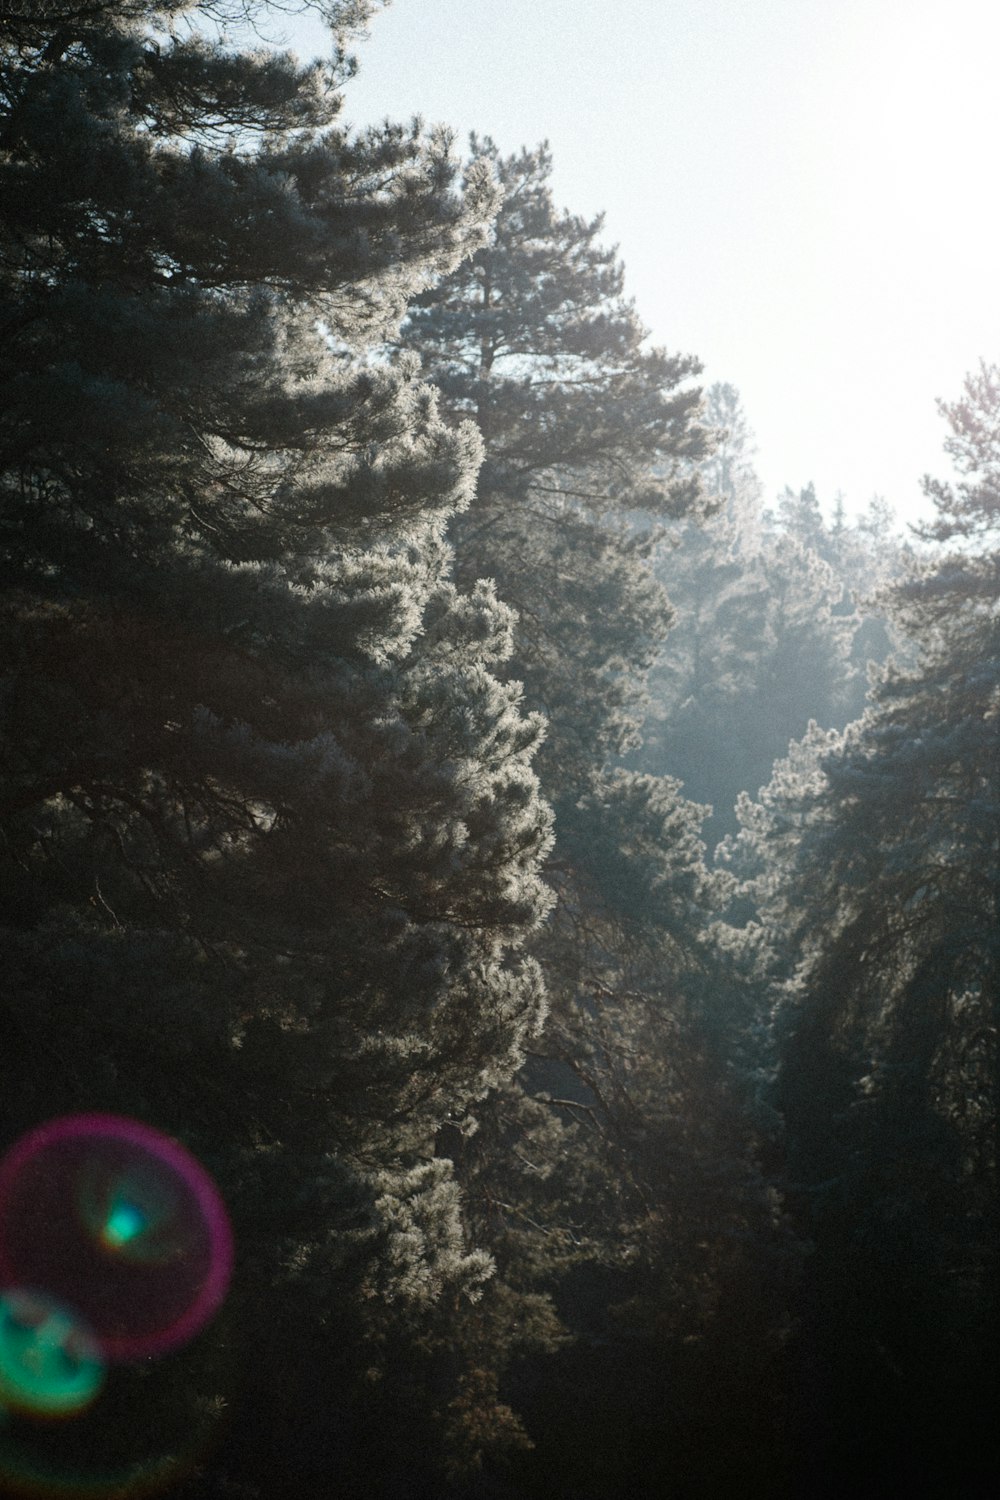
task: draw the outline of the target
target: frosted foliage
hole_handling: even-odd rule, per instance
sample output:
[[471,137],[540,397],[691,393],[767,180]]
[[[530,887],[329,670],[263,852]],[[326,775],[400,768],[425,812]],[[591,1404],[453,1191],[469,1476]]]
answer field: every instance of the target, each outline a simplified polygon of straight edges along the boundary
[[[183,1123],[210,1141],[256,1240],[247,1258],[260,1287],[280,1260],[303,1283],[348,1260],[361,1184],[388,1173],[372,1214],[394,1248],[381,1263],[379,1296],[474,1289],[484,1264],[460,1251],[455,1187],[420,1168],[442,1119],[512,1073],[546,1011],[540,969],[520,951],[552,905],[541,871],[553,834],[533,766],[544,730],[506,674],[515,618],[488,583],[453,578],[447,526],[472,505],[485,446],[475,421],[456,420],[413,356],[387,357],[386,345],[411,301],[484,246],[499,196],[487,163],[459,174],[445,133],[388,123],[359,133],[342,124],[340,85],[352,65],[343,50],[327,65],[305,65],[266,45],[241,50],[242,20],[280,20],[259,5],[102,3],[74,8],[57,1],[23,8],[0,36],[2,391],[0,502],[4,532],[2,650],[8,679],[2,740],[5,826],[0,922],[10,963],[7,1022],[26,1052],[51,1050],[55,1094]],[[266,1159],[286,1210],[329,1224],[330,1245],[321,1252],[263,1202]],[[321,4],[343,49],[374,7]],[[26,1055],[17,1055],[4,1109],[34,1111]],[[313,1178],[310,1165],[334,1147],[344,1178],[335,1192]],[[360,1271],[349,1272],[342,1296],[360,1298]]]

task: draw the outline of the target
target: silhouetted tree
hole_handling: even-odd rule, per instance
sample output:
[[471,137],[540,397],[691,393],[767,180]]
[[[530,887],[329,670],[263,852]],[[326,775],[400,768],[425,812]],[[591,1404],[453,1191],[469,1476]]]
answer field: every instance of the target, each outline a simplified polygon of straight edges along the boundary
[[997,492],[1000,373],[986,366],[968,381],[964,400],[944,408],[952,430],[947,444],[962,477],[955,483],[926,481],[938,518],[925,531],[948,549],[921,563],[893,592],[893,613],[918,652],[914,666],[884,669],[863,719],[839,735],[813,734],[782,767],[758,808],[745,805],[743,844],[756,852],[756,892],[772,974],[785,993],[778,1013],[779,1089],[797,1217],[815,1243],[804,1307],[802,1410],[816,1492],[836,1494],[860,1464],[924,1494],[983,1493],[995,1479],[997,1263],[998,977],[997,899],[1000,888],[1000,806]]
[[[295,1492],[358,1451],[373,1404],[391,1429],[404,1405],[392,1377],[422,1327],[478,1293],[490,1264],[466,1239],[450,1162],[433,1151],[440,1123],[511,1073],[545,1013],[539,966],[519,950],[550,904],[539,874],[551,824],[530,765],[543,728],[502,673],[513,617],[487,584],[455,588],[443,526],[471,500],[482,449],[474,424],[443,421],[412,360],[373,359],[413,296],[483,242],[496,197],[485,170],[472,168],[460,197],[444,141],[390,125],[351,136],[336,124],[348,32],[371,7],[330,3],[334,62],[301,67],[287,54],[230,51],[199,28],[170,28],[187,6],[115,0],[84,7],[56,1],[4,10],[0,78],[0,497],[3,537],[2,925],[5,960],[2,1112],[5,1136],[63,1109],[108,1107],[144,1117],[184,1137],[216,1172],[236,1222],[241,1273],[232,1308],[257,1327],[260,1397],[244,1427],[249,1471],[275,1447]],[[434,1393],[415,1375],[415,1410],[459,1397],[462,1383],[453,1369]],[[414,1455],[396,1457],[369,1444],[364,1493]],[[304,1338],[293,1360],[281,1342],[293,1322]]]

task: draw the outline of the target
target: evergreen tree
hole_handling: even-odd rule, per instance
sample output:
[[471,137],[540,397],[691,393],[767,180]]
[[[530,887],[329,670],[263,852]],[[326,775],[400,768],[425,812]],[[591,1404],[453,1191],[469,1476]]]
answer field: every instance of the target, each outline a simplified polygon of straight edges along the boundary
[[964,400],[944,408],[952,430],[947,446],[963,475],[956,483],[926,482],[938,519],[926,530],[948,548],[922,564],[894,592],[894,611],[919,652],[914,666],[890,666],[879,676],[866,715],[842,735],[813,736],[783,768],[758,809],[746,807],[744,844],[754,851],[772,971],[784,990],[778,1028],[780,1105],[784,1114],[795,1212],[817,1247],[807,1277],[802,1340],[802,1422],[809,1425],[811,1492],[837,1494],[860,1463],[922,1494],[981,1493],[995,1481],[997,1267],[998,993],[997,893],[1000,888],[1000,806],[997,497],[1000,372],[986,367],[968,381]]
[[489,166],[504,195],[489,241],[447,278],[418,297],[402,328],[402,344],[419,354],[424,372],[435,381],[450,421],[474,418],[485,443],[485,458],[472,507],[451,526],[458,580],[467,585],[487,575],[519,616],[509,674],[524,682],[527,704],[544,712],[549,725],[543,775],[550,794],[560,779],[573,787],[624,750],[636,733],[641,679],[669,622],[669,608],[647,565],[653,539],[630,532],[625,520],[636,510],[658,518],[674,517],[700,505],[700,486],[691,464],[705,449],[705,434],[697,423],[700,393],[687,382],[698,370],[696,361],[646,347],[646,332],[623,292],[623,270],[615,251],[601,244],[602,218],[587,221],[556,209],[550,187],[551,159],[545,146],[504,159],[491,141],[473,141],[470,172]]
[[822,557],[826,552],[827,529],[814,486],[811,482],[797,492],[786,486],[779,498],[776,511],[767,513],[765,518],[774,528],[796,540],[803,548],[811,550]]
[[[698,853],[690,832],[693,811],[678,800],[676,785],[611,769],[637,731],[644,674],[669,621],[669,607],[646,562],[656,536],[636,530],[633,516],[675,516],[703,503],[692,463],[705,450],[706,436],[697,423],[700,394],[685,383],[697,363],[645,348],[645,331],[622,292],[623,272],[615,252],[600,244],[601,218],[589,222],[555,208],[549,182],[553,164],[545,147],[503,159],[492,142],[473,140],[471,171],[487,165],[503,189],[503,202],[487,243],[439,284],[421,295],[403,325],[401,343],[417,352],[453,423],[474,417],[487,449],[474,503],[448,529],[456,550],[456,576],[468,585],[485,574],[518,613],[509,674],[524,682],[527,703],[545,714],[548,738],[538,763],[545,791],[555,807],[559,842],[548,868],[558,893],[556,914],[541,943],[556,1011],[567,1014],[590,987],[578,923],[599,910],[631,934],[663,919],[677,868],[696,886]],[[647,834],[661,862],[657,914],[635,908],[636,872],[626,851]]]
[[755,794],[770,778],[772,765],[805,730],[810,718],[842,727],[859,707],[857,687],[864,675],[850,660],[859,624],[843,578],[824,557],[826,532],[813,489],[783,501],[780,530],[760,507],[760,487],[753,469],[751,439],[736,390],[725,385],[709,388],[705,414],[725,432],[719,451],[702,462],[703,476],[722,501],[718,513],[699,526],[686,524],[671,545],[659,548],[656,567],[675,607],[676,620],[648,680],[651,702],[637,763],[648,771],[669,770],[681,779],[688,794],[712,808],[705,835],[714,840],[736,831],[735,805],[741,792]]
[[[582,949],[561,925],[600,904],[633,930],[664,919],[677,869],[696,887],[699,856],[690,829],[693,810],[678,801],[676,784],[612,769],[638,728],[644,673],[670,620],[669,606],[646,561],[654,541],[649,518],[683,514],[704,504],[693,462],[705,451],[707,436],[697,424],[699,393],[684,383],[698,365],[645,347],[645,331],[622,293],[623,272],[615,252],[600,245],[601,224],[556,211],[550,188],[551,161],[545,148],[503,159],[492,142],[473,141],[472,170],[487,163],[504,192],[502,205],[487,243],[466,263],[421,296],[402,327],[402,343],[417,351],[453,422],[474,416],[487,448],[475,501],[448,529],[456,549],[456,576],[468,584],[486,574],[518,613],[509,673],[524,682],[527,702],[545,713],[548,734],[539,764],[545,791],[555,807],[559,841],[549,869],[562,895],[544,941],[555,988],[572,1005]],[[644,825],[661,836],[661,898],[654,916],[635,907],[636,886],[626,851]],[[647,516],[646,535],[632,524],[637,512]]]
[[770,518],[772,527],[821,559],[841,585],[841,598],[833,604],[833,613],[841,620],[840,629],[850,635],[850,670],[826,708],[816,699],[812,713],[820,722],[841,727],[863,713],[870,665],[882,666],[891,656],[901,661],[910,656],[906,636],[895,624],[882,596],[907,570],[913,556],[912,548],[900,533],[893,510],[881,496],[873,496],[866,510],[847,522],[842,495],[836,496],[832,524],[826,524],[811,484],[796,494],[787,488],[779,502],[777,515]]
[[704,419],[715,436],[715,447],[700,463],[701,472],[707,492],[721,502],[720,510],[733,543],[743,555],[754,551],[762,525],[761,502],[762,486],[754,466],[756,444],[737,388],[730,383],[714,382],[705,392]]
[[[398,1371],[430,1311],[478,1294],[490,1264],[466,1239],[450,1162],[433,1153],[437,1128],[515,1068],[545,1011],[539,966],[520,949],[550,904],[539,874],[550,826],[530,764],[543,729],[502,674],[514,620],[488,584],[455,588],[443,527],[471,498],[482,449],[474,425],[443,420],[413,361],[375,358],[411,298],[482,242],[495,194],[484,170],[471,169],[458,196],[445,141],[392,125],[351,136],[336,124],[349,32],[371,7],[330,1],[334,62],[301,67],[287,54],[235,51],[175,22],[219,15],[217,7],[124,0],[27,3],[5,13],[0,48],[0,324],[3,724],[4,1138],[61,1110],[105,1108],[140,1116],[183,1137],[216,1173],[234,1218],[242,1268],[231,1306],[259,1351],[243,1434],[245,1478],[275,1450],[284,1473],[265,1493],[297,1492],[355,1461],[367,1495],[412,1460],[367,1443],[367,1407],[400,1422]],[[282,1348],[288,1319],[312,1330],[292,1362]],[[426,1404],[457,1397],[453,1372]]]
[[[697,367],[644,348],[644,331],[623,295],[621,266],[598,241],[601,225],[555,211],[546,150],[502,158],[492,143],[474,144],[474,159],[489,161],[505,194],[490,240],[470,261],[422,296],[403,325],[402,343],[418,352],[453,421],[475,418],[487,452],[474,503],[449,526],[460,580],[489,576],[518,615],[509,670],[548,722],[539,775],[556,812],[556,845],[547,868],[558,898],[553,916],[532,947],[544,966],[551,1007],[546,1027],[518,1078],[445,1132],[479,1242],[490,1245],[500,1272],[484,1300],[502,1293],[527,1321],[545,1317],[538,1293],[548,1293],[570,1337],[546,1360],[513,1358],[505,1387],[537,1447],[516,1469],[512,1494],[611,1495],[658,1484],[667,1436],[657,1437],[640,1463],[627,1456],[645,1423],[673,1436],[674,1420],[657,1397],[666,1371],[678,1376],[685,1339],[700,1340],[713,1315],[716,1279],[739,1300],[732,1248],[765,1202],[740,1101],[728,1094],[718,1055],[707,1043],[700,1001],[719,973],[705,933],[716,897],[698,834],[704,810],[685,800],[676,779],[622,769],[617,761],[635,740],[644,710],[644,678],[670,622],[670,607],[649,566],[663,529],[707,508],[696,467],[709,442],[697,425],[698,395],[681,383]],[[704,1191],[714,1151],[727,1163]]]

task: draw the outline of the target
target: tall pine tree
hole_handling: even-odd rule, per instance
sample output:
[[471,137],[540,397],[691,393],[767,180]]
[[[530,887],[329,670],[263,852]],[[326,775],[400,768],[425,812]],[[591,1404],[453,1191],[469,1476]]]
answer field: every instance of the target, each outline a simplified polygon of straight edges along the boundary
[[[4,955],[3,1137],[63,1110],[108,1107],[180,1134],[216,1173],[235,1220],[241,1268],[231,1305],[258,1348],[260,1395],[243,1430],[250,1472],[271,1448],[297,1494],[364,1448],[365,1413],[392,1361],[390,1333],[478,1291],[490,1265],[466,1240],[450,1164],[433,1152],[440,1122],[510,1074],[543,1018],[539,965],[519,951],[550,903],[539,873],[550,825],[530,764],[542,731],[502,673],[513,621],[489,585],[455,588],[443,528],[471,500],[482,448],[475,426],[443,419],[413,360],[373,360],[412,297],[483,242],[495,191],[480,169],[457,195],[445,141],[391,125],[350,136],[337,122],[349,31],[372,7],[330,1],[334,61],[302,67],[286,54],[229,51],[197,24],[217,7],[119,0],[84,7],[57,0],[6,9],[0,50],[0,495],[3,548],[2,920]],[[314,1330],[293,1362],[282,1350],[285,1321]],[[366,1495],[396,1462],[371,1446]],[[381,1397],[389,1431],[400,1411]]]
[[[556,812],[556,845],[547,868],[558,898],[552,919],[532,947],[543,965],[552,1005],[547,1028],[517,1080],[446,1131],[478,1234],[496,1256],[501,1275],[488,1293],[540,1322],[539,1292],[548,1292],[572,1340],[550,1361],[514,1362],[509,1389],[537,1448],[517,1471],[513,1494],[614,1494],[656,1485],[675,1427],[658,1394],[686,1338],[700,1339],[712,1315],[702,1294],[716,1275],[736,1292],[728,1250],[759,1212],[745,1122],[702,1035],[698,998],[710,987],[715,958],[705,937],[714,894],[698,841],[702,810],[685,800],[675,779],[621,769],[620,758],[639,738],[646,676],[670,623],[671,606],[650,565],[664,529],[709,508],[696,466],[711,444],[700,423],[695,362],[648,348],[635,309],[622,295],[622,265],[600,239],[602,224],[557,211],[550,188],[551,161],[545,148],[503,158],[491,142],[473,142],[473,163],[487,161],[505,193],[493,232],[477,255],[419,298],[403,325],[401,344],[417,352],[452,421],[475,419],[487,450],[475,500],[448,528],[464,583],[487,575],[518,614],[509,669],[548,722],[539,775]],[[645,1423],[660,1434],[639,1459],[632,1454]],[[706,1192],[707,1163],[716,1152],[727,1161]]]
[[550,725],[545,755],[549,791],[560,777],[578,782],[622,752],[637,731],[636,688],[669,622],[669,608],[647,565],[651,538],[630,534],[623,521],[637,509],[658,518],[676,517],[702,503],[693,461],[706,449],[705,434],[698,424],[699,391],[688,382],[699,368],[695,360],[647,347],[646,331],[623,291],[623,270],[616,253],[601,242],[602,218],[588,221],[556,208],[550,187],[552,160],[545,146],[504,159],[491,141],[472,141],[471,173],[489,167],[504,195],[488,241],[446,279],[417,298],[402,328],[402,345],[415,351],[440,392],[449,420],[475,419],[486,448],[474,504],[451,526],[458,578],[467,584],[484,575],[495,579],[500,596],[519,613],[510,673],[524,682],[528,703],[544,712]]
[[778,984],[778,1101],[785,1119],[791,1206],[816,1247],[805,1282],[800,1345],[800,1436],[809,1492],[837,1494],[859,1466],[925,1494],[984,1493],[996,1478],[997,1158],[1000,1083],[997,1053],[1000,856],[1000,639],[997,626],[1000,372],[986,366],[968,380],[964,399],[943,409],[952,429],[947,445],[961,475],[956,482],[926,481],[938,513],[926,536],[944,546],[894,589],[893,611],[917,653],[913,666],[891,665],[876,681],[865,716],[840,735],[813,734],[782,767],[758,808],[745,807],[745,844],[755,847],[769,961]]

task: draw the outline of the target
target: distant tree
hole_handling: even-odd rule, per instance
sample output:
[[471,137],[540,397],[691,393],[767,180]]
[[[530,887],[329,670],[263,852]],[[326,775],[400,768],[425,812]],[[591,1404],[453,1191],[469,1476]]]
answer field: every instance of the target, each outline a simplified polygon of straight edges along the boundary
[[827,528],[814,485],[811,481],[797,492],[787,485],[778,500],[776,511],[768,513],[768,519],[776,529],[798,541],[803,548],[815,551],[820,556],[824,556]]
[[731,533],[734,542],[742,553],[752,552],[762,524],[761,500],[763,487],[754,466],[757,447],[738,390],[732,383],[716,382],[706,389],[703,419],[716,438],[711,452],[700,461],[700,470],[707,493],[722,502],[720,519]]
[[[350,136],[336,124],[349,30],[371,7],[327,4],[339,43],[332,64],[300,67],[287,54],[236,52],[170,24],[189,6],[116,0],[81,7],[57,0],[6,11],[0,41],[0,523],[3,535],[2,925],[5,966],[1,1108],[4,1137],[64,1109],[109,1108],[141,1116],[184,1137],[216,1173],[235,1219],[242,1279],[232,1307],[256,1328],[258,1397],[243,1428],[249,1471],[276,1444],[298,1494],[360,1448],[372,1404],[391,1431],[403,1404],[397,1381],[425,1321],[479,1293],[490,1263],[466,1238],[451,1163],[433,1152],[437,1128],[515,1068],[545,1013],[539,966],[520,949],[550,905],[540,872],[551,829],[530,763],[543,729],[502,674],[514,620],[488,584],[456,588],[443,526],[471,500],[482,449],[475,425],[442,418],[413,361],[375,358],[411,298],[483,242],[496,198],[485,170],[471,167],[459,197],[445,143],[393,125]],[[371,1443],[363,1493],[416,1458]],[[289,1324],[311,1329],[295,1359],[282,1349]],[[455,1370],[444,1387],[424,1403],[459,1397]]]
[[805,730],[811,718],[842,727],[862,706],[864,675],[851,660],[858,621],[841,578],[824,557],[826,531],[812,488],[795,498],[787,491],[780,527],[759,508],[760,487],[753,469],[751,439],[736,391],[729,385],[710,388],[706,412],[724,426],[723,457],[711,456],[702,465],[706,486],[715,486],[722,506],[705,524],[683,526],[674,542],[657,550],[657,572],[675,608],[675,624],[649,677],[650,704],[636,761],[645,771],[669,771],[680,778],[688,795],[712,807],[705,834],[712,842],[736,831],[735,805],[741,792],[755,794],[770,778],[772,765]]
[[882,496],[874,495],[865,510],[848,522],[842,496],[837,495],[832,521],[827,525],[819,507],[812,484],[797,495],[786,488],[775,519],[778,529],[812,551],[827,565],[842,585],[842,596],[833,613],[850,619],[852,675],[832,714],[821,712],[817,702],[815,716],[827,724],[841,726],[861,714],[866,700],[868,664],[883,665],[890,656],[903,660],[909,649],[882,596],[906,571],[914,551],[900,531],[894,511]]

